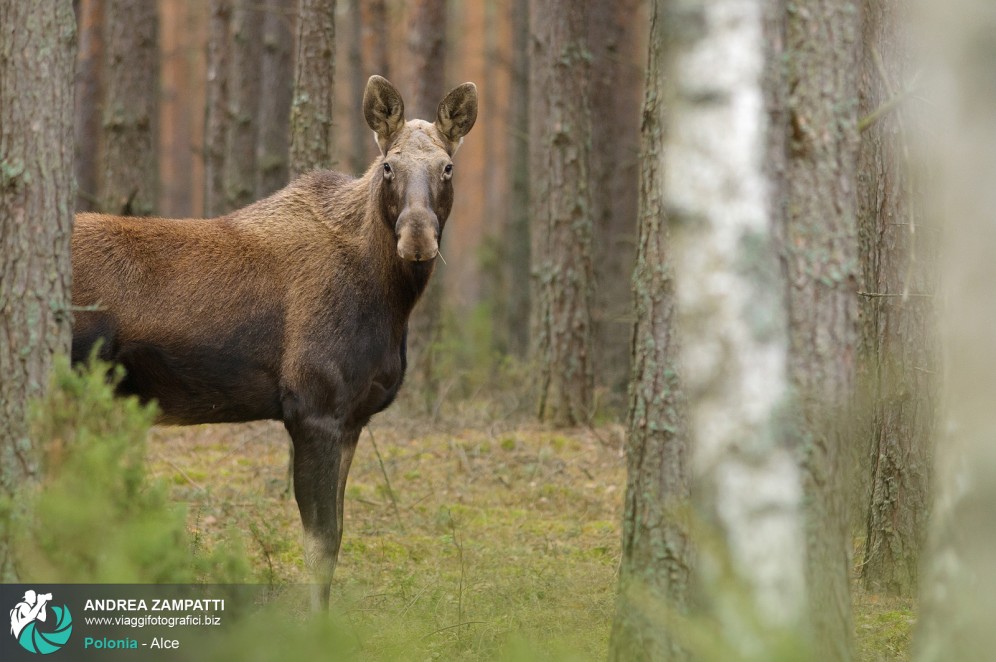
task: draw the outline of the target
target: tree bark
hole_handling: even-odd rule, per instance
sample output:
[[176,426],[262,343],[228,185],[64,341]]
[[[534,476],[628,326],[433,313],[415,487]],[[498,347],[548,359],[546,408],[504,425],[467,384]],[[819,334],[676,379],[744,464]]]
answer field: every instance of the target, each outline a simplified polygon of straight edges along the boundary
[[38,452],[28,434],[28,405],[46,389],[52,357],[58,353],[68,353],[71,339],[70,287],[71,281],[70,248],[73,203],[74,61],[76,53],[75,21],[71,3],[0,0],[0,241],[0,376],[0,550],[0,581],[7,583],[19,580],[9,540],[11,511],[24,484],[38,478]]
[[230,57],[228,40],[232,10],[232,0],[210,0],[210,14],[208,31],[205,134],[204,143],[205,183],[205,216],[219,216],[229,211],[225,193],[225,168],[229,119],[229,87]]
[[643,113],[639,208],[639,234],[636,264],[632,280],[636,317],[632,330],[632,369],[628,418],[627,478],[618,602],[610,643],[610,660],[625,662],[641,660],[683,660],[688,658],[672,632],[659,626],[660,614],[687,612],[692,552],[686,510],[691,497],[687,458],[688,446],[682,392],[678,377],[678,344],[675,335],[675,295],[669,231],[666,224],[664,192],[662,186],[665,122],[663,101],[666,69],[663,0],[657,0],[653,6]]
[[669,112],[663,152],[664,203],[672,232],[681,356],[692,451],[696,506],[709,533],[696,561],[706,610],[717,623],[719,643],[750,659],[774,659],[773,642],[804,628],[806,599],[804,526],[801,515],[801,479],[785,418],[789,404],[787,314],[777,254],[778,213],[771,179],[768,113],[764,107],[768,84],[766,2],[735,0],[669,1],[664,6],[666,81],[662,103]]
[[915,661],[990,660],[996,647],[996,526],[996,450],[992,420],[996,389],[996,343],[992,342],[996,319],[993,285],[996,281],[996,263],[993,259],[996,234],[993,212],[996,207],[996,93],[992,56],[996,51],[996,7],[992,3],[961,0],[925,8],[926,46],[939,60],[929,65],[927,81],[940,81],[939,89],[925,91],[932,102],[928,119],[938,146],[927,162],[941,164],[933,212],[943,219],[944,237],[941,266],[944,283],[944,314],[940,316],[941,339],[944,347],[944,386],[939,427],[944,437],[937,446],[934,476],[936,496],[930,519],[927,554],[921,586],[920,616],[914,641]]
[[507,232],[504,243],[506,252],[505,267],[505,279],[508,284],[507,312],[504,325],[507,329],[508,347],[510,353],[524,359],[529,351],[529,326],[526,322],[530,317],[530,210],[529,137],[531,133],[529,123],[529,84],[531,67],[529,61],[529,0],[515,0],[510,9],[512,13],[513,44],[510,112],[509,159],[511,189],[508,204]]
[[256,158],[260,101],[262,90],[261,82],[263,25],[264,13],[259,9],[257,0],[235,0],[231,17],[229,43],[230,50],[229,97],[228,111],[230,115],[225,163],[225,185],[226,211],[238,209],[252,203],[256,196],[257,163]]
[[856,212],[857,101],[859,62],[860,12],[849,0],[822,0],[808,3],[804,12],[790,7],[785,16],[788,136],[785,182],[785,208],[781,253],[788,284],[789,332],[790,336],[789,375],[797,401],[796,440],[803,468],[807,531],[807,579],[810,620],[819,659],[849,661],[853,653],[853,628],[849,583],[851,542],[845,476],[854,380],[857,329],[856,272],[857,267]]
[[262,92],[259,99],[256,198],[263,198],[288,184],[289,164],[289,120],[293,86],[293,69],[292,50],[296,23],[294,19],[295,3],[291,0],[266,0],[263,33],[263,48],[261,72],[262,82]]
[[104,2],[100,0],[85,0],[79,4],[78,24],[79,40],[79,52],[77,58],[75,117],[75,173],[77,185],[76,211],[98,211],[98,175],[100,168],[100,144],[103,96],[102,88],[103,54],[103,12]]
[[589,179],[591,135],[587,4],[560,0],[530,0],[530,14],[532,35],[530,54],[530,156],[532,225],[531,232],[531,272],[532,278],[531,353],[537,367],[539,387],[537,411],[539,418],[563,426],[588,422],[592,413],[593,370],[591,351],[592,262],[591,258],[592,224]]
[[641,2],[634,0],[592,0],[589,20],[592,116],[603,120],[593,123],[591,161],[594,275],[593,336],[595,370],[599,384],[608,387],[609,402],[618,407],[626,390],[630,356],[625,341],[632,308],[629,278],[633,269],[633,244],[636,233],[639,169],[639,96],[641,89],[640,69],[633,64],[635,46],[641,43],[639,24]]
[[335,164],[334,149],[333,119],[335,75],[335,0],[298,0],[297,49],[293,99],[291,109],[290,170],[291,178],[311,170],[331,167]]
[[104,16],[104,73],[105,77],[103,161],[100,173],[100,208],[103,212],[121,215],[147,216],[155,212],[158,201],[158,132],[159,76],[158,20],[155,3],[144,0],[107,0]]
[[[909,144],[912,138],[906,126],[909,116],[902,107],[880,116],[862,135],[859,163],[858,212],[864,296],[858,299],[862,314],[862,377],[869,394],[870,426],[866,433],[871,441],[871,487],[867,513],[867,534],[862,576],[866,590],[907,597],[914,597],[929,508],[929,485],[939,367],[934,335],[935,251],[937,228],[926,223],[918,193],[923,184],[914,183]],[[913,71],[905,33],[906,5],[890,0],[881,2],[865,2],[860,117],[870,117],[908,88]]]

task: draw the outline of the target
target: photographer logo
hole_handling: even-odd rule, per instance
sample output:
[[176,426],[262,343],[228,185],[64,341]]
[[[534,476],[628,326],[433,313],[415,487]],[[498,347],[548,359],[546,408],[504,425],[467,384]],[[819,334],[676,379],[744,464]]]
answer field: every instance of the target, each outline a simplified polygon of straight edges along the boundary
[[[40,594],[32,590],[28,590],[21,601],[10,611],[11,633],[23,648],[33,653],[48,654],[57,651],[66,644],[72,633],[72,619],[68,606],[49,605],[53,598],[52,593]],[[52,618],[48,618],[50,609]]]

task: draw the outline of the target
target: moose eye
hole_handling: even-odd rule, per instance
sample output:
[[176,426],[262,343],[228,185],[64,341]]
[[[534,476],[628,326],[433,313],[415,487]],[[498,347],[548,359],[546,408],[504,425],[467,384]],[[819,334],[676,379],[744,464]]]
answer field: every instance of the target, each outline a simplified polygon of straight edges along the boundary
[[393,171],[389,163],[385,162],[383,165],[384,177],[388,180],[392,179],[393,175]]
[[450,179],[452,175],[453,168],[453,164],[447,164],[443,170],[443,179]]

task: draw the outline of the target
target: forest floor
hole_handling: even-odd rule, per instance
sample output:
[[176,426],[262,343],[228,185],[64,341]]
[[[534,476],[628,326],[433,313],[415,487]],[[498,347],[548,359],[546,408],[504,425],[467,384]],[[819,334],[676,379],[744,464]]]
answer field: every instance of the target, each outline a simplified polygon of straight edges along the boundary
[[[333,589],[333,613],[343,620],[364,659],[496,659],[523,648],[548,658],[605,660],[613,612],[620,553],[622,505],[625,488],[624,430],[618,423],[562,432],[505,419],[483,424],[473,416],[457,416],[444,424],[398,410],[384,413],[363,434],[350,472],[345,509],[345,532]],[[240,535],[259,582],[305,583],[298,512],[293,498],[287,495],[288,440],[280,423],[153,429],[149,443],[150,474],[170,483],[172,498],[188,507],[188,527],[196,544],[209,548]],[[859,661],[908,660],[914,605],[865,593],[856,588],[855,604]]]

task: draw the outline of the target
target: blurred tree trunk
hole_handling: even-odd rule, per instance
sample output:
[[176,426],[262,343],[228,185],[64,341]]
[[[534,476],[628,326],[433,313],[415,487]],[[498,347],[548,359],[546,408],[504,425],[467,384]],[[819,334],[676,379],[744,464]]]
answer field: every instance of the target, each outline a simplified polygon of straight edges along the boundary
[[[405,110],[406,119],[424,119],[431,122],[435,120],[437,107],[445,93],[446,33],[446,0],[416,0],[411,10],[408,32],[408,79],[412,88]],[[438,387],[433,367],[435,348],[440,336],[444,281],[441,273],[436,273],[418,302],[409,321],[408,345],[410,373],[422,387],[427,406],[432,407],[436,399]],[[437,271],[444,266],[437,262]]]
[[266,0],[263,33],[263,48],[261,74],[262,80],[262,89],[259,101],[257,159],[258,166],[256,192],[257,198],[265,197],[286,185],[288,181],[289,165],[289,120],[293,86],[293,68],[292,49],[296,23],[294,19],[296,6],[294,0]]
[[229,121],[229,72],[230,68],[229,29],[232,12],[232,0],[210,0],[207,54],[206,110],[204,148],[205,176],[205,215],[211,217],[229,212],[225,194],[225,167]]
[[335,74],[335,0],[298,0],[297,55],[295,61],[295,74],[290,126],[290,173],[292,178],[310,170],[333,167],[334,163],[334,149],[333,118]]
[[[699,0],[695,2],[668,0],[663,5],[665,84],[661,103],[668,111],[663,156],[664,208],[668,211],[671,230],[682,368],[696,486],[693,497],[706,527],[696,561],[705,609],[717,623],[717,659],[776,659],[775,647],[784,646],[784,635],[797,635],[805,626],[805,545],[800,472],[784,422],[790,398],[785,281],[777,259],[778,210],[770,158],[778,138],[769,138],[768,110],[769,78],[782,61],[772,57],[769,4],[758,0]],[[724,62],[722,75],[715,75],[714,62]]]
[[98,175],[100,168],[100,143],[103,99],[102,90],[103,48],[103,0],[83,0],[79,5],[78,21],[79,49],[77,60],[75,115],[75,172],[77,187],[76,211],[98,211]]
[[145,0],[107,0],[104,14],[104,49],[103,162],[100,171],[99,189],[100,210],[111,214],[145,216],[154,213],[158,200],[158,137],[159,72],[158,21],[156,3]]
[[257,162],[256,158],[259,120],[260,97],[263,91],[261,83],[263,22],[264,14],[259,8],[257,0],[235,0],[230,25],[230,38],[229,109],[230,117],[225,164],[225,189],[227,210],[239,209],[253,202],[256,196]]
[[944,281],[944,314],[939,317],[943,343],[945,387],[939,428],[944,438],[937,446],[934,479],[936,494],[930,520],[914,658],[919,662],[974,661],[991,660],[996,646],[996,444],[993,428],[993,405],[996,400],[996,300],[993,295],[996,271],[993,249],[996,244],[996,186],[996,59],[996,5],[989,2],[961,0],[927,6],[926,19],[918,34],[927,35],[930,48],[939,49],[941,71],[931,70],[926,80],[940,81],[939,90],[930,91],[933,137],[943,149],[931,155],[930,162],[940,162],[942,187],[935,201],[944,219],[942,274]]
[[0,46],[0,256],[0,425],[0,580],[6,583],[18,581],[9,538],[14,507],[24,483],[38,479],[39,457],[27,430],[29,401],[40,396],[47,385],[52,356],[69,353],[71,337],[70,291],[71,275],[70,252],[73,199],[74,65],[76,53],[76,24],[71,3],[0,0],[0,25],[4,26]]
[[632,50],[644,41],[638,37],[638,20],[641,16],[639,0],[592,0],[589,24],[590,48],[592,55],[591,92],[592,116],[600,120],[592,124],[591,171],[594,273],[593,330],[594,362],[599,385],[609,387],[610,402],[621,403],[626,390],[629,355],[626,339],[631,322],[631,296],[628,279],[633,269],[633,244],[636,227],[638,191],[639,111],[641,84],[639,67],[633,66]]
[[591,142],[591,124],[589,88],[590,56],[587,43],[588,16],[587,4],[562,0],[530,0],[530,155],[532,225],[531,230],[531,346],[538,373],[538,417],[563,426],[588,422],[592,413],[593,372],[591,347],[592,264],[591,260],[592,226],[589,169]]
[[[871,489],[862,577],[867,590],[912,598],[916,594],[918,571],[929,509],[929,482],[939,367],[934,335],[934,300],[931,296],[936,290],[934,246],[937,238],[936,229],[924,223],[922,205],[915,192],[923,187],[913,183],[906,114],[901,107],[878,117],[862,135],[859,163],[858,214],[863,281],[862,312],[862,358],[870,401]],[[913,72],[906,32],[907,5],[893,0],[865,2],[860,117],[868,117],[894,100],[908,88]]]
[[528,355],[529,346],[530,290],[530,255],[529,108],[529,80],[530,76],[529,55],[529,0],[515,0],[511,4],[513,40],[512,57],[509,146],[509,159],[511,190],[508,202],[507,231],[503,243],[505,254],[504,265],[507,296],[505,325],[509,352],[522,359]]
[[806,12],[787,7],[785,22],[788,125],[780,128],[788,134],[784,196],[784,221],[781,250],[788,283],[789,337],[789,377],[797,400],[796,439],[803,469],[807,530],[807,578],[810,623],[819,660],[849,661],[853,653],[853,627],[849,581],[851,537],[847,496],[847,445],[855,431],[851,426],[857,332],[856,270],[857,266],[856,203],[857,107],[860,42],[860,10],[848,0],[823,0],[806,4]]
[[624,510],[622,557],[616,614],[610,644],[610,661],[627,662],[642,660],[683,660],[688,658],[672,633],[660,626],[660,615],[668,611],[686,614],[692,561],[687,515],[684,511],[691,497],[687,461],[688,446],[684,415],[684,403],[678,376],[674,285],[669,232],[666,223],[663,178],[665,55],[664,0],[654,1],[643,113],[639,206],[639,232],[635,272],[632,279],[636,317],[632,330],[632,366],[626,451],[628,479]]

